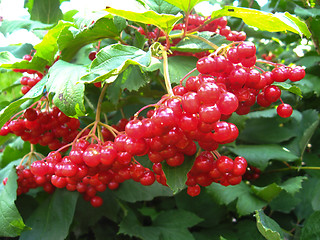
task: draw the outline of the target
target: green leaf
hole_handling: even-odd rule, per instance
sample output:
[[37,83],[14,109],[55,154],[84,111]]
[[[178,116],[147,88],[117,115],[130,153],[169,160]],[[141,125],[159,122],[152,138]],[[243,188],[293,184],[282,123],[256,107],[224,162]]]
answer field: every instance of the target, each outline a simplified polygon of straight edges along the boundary
[[28,100],[33,99],[40,97],[43,93],[44,88],[46,81],[46,77],[44,77],[41,81],[36,84],[30,91],[21,98],[11,103],[6,107],[0,111],[0,126],[3,126],[13,115],[17,113],[21,105],[22,104]]
[[79,50],[84,46],[90,43],[96,42],[102,39],[106,38],[119,39],[120,33],[121,32],[117,27],[114,22],[113,18],[109,13],[109,15],[99,19],[89,28],[85,28],[85,29],[81,31],[70,28],[68,29],[66,28],[62,30],[59,36],[58,41],[59,48],[61,51],[61,59],[66,61],[70,61]]
[[297,86],[289,84],[290,83],[282,82],[275,82],[272,84],[277,86],[282,90],[288,91],[297,95],[301,97],[302,97],[302,95],[301,91]]
[[247,114],[246,117],[250,119],[259,118],[273,118],[278,115],[277,114],[275,110],[273,109],[267,109],[259,111],[254,111]]
[[112,76],[117,76],[126,69],[129,65],[136,65],[140,66],[144,68],[148,67],[151,63],[151,51],[146,52],[142,50],[132,46],[128,46],[120,44],[114,44],[106,47],[102,49],[97,53],[96,58],[91,64],[89,73],[87,75],[83,76],[81,80],[84,82],[97,82],[109,79],[108,83],[112,82],[116,79]]
[[56,106],[62,111],[69,116],[75,117],[84,115],[85,110],[84,103],[84,83],[79,82],[81,77],[86,73],[86,68],[82,66],[74,64],[59,60],[49,69],[48,80],[46,85],[48,93],[54,93],[53,101]]
[[297,177],[293,177],[287,180],[281,184],[280,183],[280,187],[286,191],[288,193],[292,195],[293,195],[297,192],[302,188],[302,182],[308,178],[303,176],[299,176]]
[[182,10],[186,13],[190,13],[191,11],[194,7],[196,5],[201,2],[206,1],[208,0],[188,0],[184,1],[176,0],[166,0],[164,1],[168,2],[173,5],[181,9]]
[[218,202],[218,203],[227,205],[236,200],[237,200],[236,205],[237,211],[240,216],[247,215],[263,207],[267,204],[266,202],[261,200],[254,195],[251,188],[243,182],[239,184],[234,186],[229,186],[225,187],[217,183],[213,183],[209,186],[206,189],[210,195],[212,195]]
[[111,8],[107,8],[106,11],[129,20],[131,21],[138,22],[146,24],[151,24],[156,26],[168,34],[169,34],[178,20],[182,18],[182,16],[180,13],[176,15],[168,14],[159,14],[151,10],[147,11],[148,10],[141,12],[136,12],[123,10]]
[[220,10],[214,11],[211,16],[213,18],[218,18],[224,16],[230,16],[240,18],[247,24],[253,27],[257,27],[259,29],[263,31],[275,32],[286,31],[290,31],[298,34],[302,36],[303,34],[308,38],[312,35],[304,22],[286,12],[287,13],[275,13],[275,14],[259,11],[254,9],[244,8],[238,7],[226,6]]
[[33,4],[31,12],[31,20],[39,21],[43,23],[49,24],[59,22],[57,21],[63,18],[62,10],[61,12],[60,8],[60,1],[58,0],[33,0]]
[[136,91],[146,84],[149,80],[139,67],[135,65],[130,65],[125,71],[121,73],[111,85],[107,88],[108,97],[114,105],[117,105],[121,95],[122,91],[125,89],[129,91]]
[[98,20],[109,14],[104,11],[96,11],[92,12],[88,11],[81,11],[76,14],[73,16],[74,22],[79,29],[89,28],[93,26]]
[[64,21],[73,22],[74,20],[74,16],[80,11],[73,9],[75,10],[70,10],[64,13],[63,15],[63,19]]
[[193,213],[182,210],[170,210],[161,212],[155,219],[151,226],[143,226],[139,221],[134,213],[130,209],[127,214],[119,226],[120,227],[119,232],[128,235],[132,237],[134,236],[143,239],[149,239],[153,240],[164,239],[179,239],[194,240],[193,235],[189,232],[188,228],[194,226],[203,220]]
[[302,113],[302,118],[300,121],[296,121],[298,120],[292,122],[292,128],[296,133],[297,137],[291,142],[286,146],[290,151],[294,153],[298,156],[302,156],[309,141],[317,128],[317,127],[319,123],[319,119],[318,112],[314,110],[307,110],[303,112]]
[[280,240],[284,239],[284,236],[283,231],[278,224],[274,220],[267,216],[266,216],[262,210],[258,210],[257,212],[256,210],[255,216],[257,221],[257,225],[258,229],[263,236],[268,240]]
[[[296,85],[301,89],[303,95],[311,95],[315,94],[318,98],[320,95],[320,84],[318,84],[318,76],[313,75],[309,74],[306,74],[305,78],[299,81],[294,83]],[[320,58],[319,59],[320,61]]]
[[41,23],[37,21],[29,20],[25,19],[23,20],[5,20],[1,23],[0,28],[0,32],[4,34],[4,35],[13,33],[14,31],[22,29],[26,29],[26,30],[30,31],[38,29],[43,29],[52,26],[51,24],[47,24]]
[[119,233],[125,234],[130,236],[131,237],[135,236],[136,237],[143,239],[153,240],[157,240],[160,239],[160,235],[161,233],[160,229],[157,228],[152,226],[143,226],[139,221],[135,214],[134,214],[132,210],[129,210],[124,218],[119,225]]
[[301,238],[299,239],[304,240],[310,240],[308,239],[319,240],[320,238],[320,211],[316,211],[318,212],[315,212],[305,221],[304,226],[302,229]]
[[281,212],[286,213],[290,213],[301,201],[301,200],[294,196],[284,191],[283,190],[280,194],[273,199],[272,200],[269,204],[272,210]]
[[297,4],[294,10],[294,13],[299,16],[304,17],[316,17],[320,15],[319,8],[310,8],[312,9],[303,8],[298,5]]
[[20,138],[16,138],[14,141],[7,145],[3,151],[2,159],[1,160],[0,167],[2,168],[6,166],[12,162],[14,160],[18,159],[22,159],[26,154],[30,152],[30,144],[29,142],[25,142]]
[[[103,198],[103,204],[99,208],[95,208],[87,201],[80,197],[77,202],[74,217],[75,221],[74,222],[75,227],[82,229],[93,226],[97,225],[98,221],[103,217],[106,217],[112,221],[117,222],[121,211],[119,201],[116,197],[111,190],[108,189],[102,193],[98,193],[99,196]],[[88,209],[88,211],[84,211],[84,209]]]
[[167,14],[178,14],[180,10],[180,9],[169,3],[164,0],[144,0],[144,2],[148,5],[150,9],[160,14],[164,13]]
[[266,201],[269,202],[274,198],[282,191],[281,187],[276,184],[277,183],[273,183],[269,185],[264,187],[259,187],[252,185],[251,187],[253,191],[257,196]]
[[79,195],[77,192],[71,192],[64,189],[56,189],[54,193],[50,196],[43,202],[40,205],[26,221],[27,225],[33,229],[30,231],[26,231],[22,233],[20,239],[23,240],[38,240],[45,239],[49,240],[66,239],[69,233],[69,227],[73,220],[76,205]]
[[302,181],[306,179],[306,177],[300,177],[302,176],[298,177],[291,178],[284,182],[278,185],[279,184],[273,183],[268,185],[264,187],[259,187],[252,185],[251,188],[255,194],[256,195],[262,199],[268,202],[269,202],[279,195],[282,190],[283,190],[292,195],[293,195],[297,192],[302,188],[301,183],[302,185]]
[[303,66],[307,68],[314,67],[312,66],[317,66],[319,64],[320,60],[320,56],[306,56],[302,58],[301,58],[297,61],[295,63],[296,65]]
[[[181,79],[188,73],[195,68],[197,60],[197,58],[193,57],[178,56],[168,57],[168,63],[170,79],[171,83],[174,83],[179,84]],[[197,70],[189,76],[193,76],[199,74]],[[160,69],[162,74],[163,74],[163,64]]]
[[8,69],[30,69],[35,70],[40,72],[44,72],[43,71],[45,67],[48,63],[49,62],[37,56],[34,56],[30,62],[25,60],[22,60],[17,58],[9,52],[5,51],[7,52],[1,52],[0,55],[0,67]]
[[16,57],[19,58],[23,58],[24,55],[29,54],[30,54],[31,50],[33,50],[33,45],[29,43],[25,43],[21,45],[11,45],[4,47],[0,47],[0,52],[4,52],[7,51],[11,53]]
[[[205,51],[214,50],[214,48],[210,46],[206,43],[199,39],[197,39],[193,38],[188,36],[184,38],[176,45],[171,47],[171,49],[175,51],[188,52],[201,52]],[[225,37],[221,35],[214,33],[206,31],[204,32],[198,32],[193,35],[195,35],[203,38],[218,46],[220,46],[223,44],[227,44],[231,41],[227,41]]]
[[189,231],[188,228],[192,227],[201,222],[203,220],[196,215],[196,214],[183,210],[170,210],[168,211],[164,211],[159,214],[154,221],[154,226],[156,226],[161,229],[161,233],[162,239],[181,239],[192,240],[194,239],[192,235]]
[[[241,132],[238,139],[245,141],[248,143],[261,144],[269,144],[280,143],[287,140],[291,139],[297,135],[292,129],[287,127],[286,125],[282,124],[278,121],[278,115],[274,118],[266,118],[262,115],[263,113],[259,115],[260,110],[252,113],[253,114],[247,117],[251,117],[251,118],[246,121],[245,128]],[[261,118],[252,118],[252,117],[255,112]],[[272,115],[276,115],[276,110],[272,108]],[[264,112],[264,114],[269,114],[269,112]]]
[[172,196],[172,192],[169,188],[162,185],[157,182],[156,182],[150,186],[144,186],[139,183],[132,181],[127,181],[123,183],[121,183],[121,187],[115,191],[114,192],[115,195],[119,198],[125,201],[129,202],[146,201],[150,201],[154,199],[155,197],[164,196]]
[[187,179],[187,174],[191,169],[193,165],[194,161],[194,156],[185,156],[185,159],[182,165],[175,167],[171,167],[165,163],[163,165],[163,170],[165,174],[167,180],[167,184],[173,192],[175,194],[182,190],[186,187],[185,183]]
[[8,72],[2,72],[0,76],[0,90],[1,92],[6,89],[12,85],[21,77],[22,77],[22,74],[20,73],[15,72],[11,71],[6,71]]
[[320,206],[318,201],[320,193],[320,189],[314,186],[319,186],[320,182],[319,178],[310,177],[302,183],[302,188],[299,192],[295,194],[295,198],[300,200],[300,201],[299,205],[297,205],[294,211],[297,218],[300,221],[304,219],[309,217],[313,212],[320,209]]
[[[0,205],[0,236],[5,237],[15,237],[20,235],[22,231],[26,230],[27,228],[15,205],[17,185],[17,176],[15,167],[11,164],[5,168],[0,171],[0,200],[1,198]],[[6,184],[4,187],[2,182],[5,177],[9,178],[8,179]]]
[[299,159],[299,157],[297,156],[291,151],[285,148],[278,145],[237,145],[236,147],[230,148],[228,149],[232,152],[236,154],[244,157],[247,161],[249,165],[252,165],[257,167],[263,170],[267,167],[269,160],[274,160],[281,161],[292,162]]
[[[194,198],[189,196],[185,190],[175,195],[174,198],[178,209],[181,209],[195,213],[198,216],[204,220],[197,226],[207,228],[213,228],[219,226],[225,217],[227,213],[227,209],[216,202],[212,198],[207,192],[206,189],[202,189],[200,195]],[[211,216],[215,216],[214,218]]]
[[36,50],[34,57],[38,57],[47,60],[49,65],[51,65],[54,61],[56,57],[56,55],[58,51],[58,38],[62,30],[71,26],[72,26],[72,24],[68,22],[59,21],[57,25],[54,28],[50,29],[41,42],[34,47]]
[[17,73],[12,71],[8,71],[0,74],[0,94],[1,92],[0,98],[0,102],[5,101],[9,101],[9,102],[18,98],[22,96],[21,89],[21,85],[16,83],[17,81],[22,75],[21,73]]

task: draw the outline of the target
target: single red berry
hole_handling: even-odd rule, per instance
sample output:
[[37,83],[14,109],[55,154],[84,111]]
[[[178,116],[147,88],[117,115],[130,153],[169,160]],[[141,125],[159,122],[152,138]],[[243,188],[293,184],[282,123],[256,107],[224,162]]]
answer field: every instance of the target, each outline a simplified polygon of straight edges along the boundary
[[219,109],[221,114],[227,115],[232,113],[235,112],[238,107],[239,103],[237,98],[233,93],[227,92],[225,92],[221,94],[217,103],[217,105]]
[[264,89],[264,95],[265,99],[269,102],[275,102],[280,98],[281,94],[281,90],[278,86],[272,85],[270,85]]
[[199,185],[194,185],[196,186],[188,186],[187,190],[187,194],[193,197],[194,197],[200,194],[201,189]]
[[218,170],[222,173],[231,173],[233,169],[233,160],[230,158],[226,156],[221,156],[217,161],[217,166]]
[[182,103],[183,110],[188,113],[193,114],[198,112],[200,106],[200,102],[198,96],[198,94],[194,92],[189,92],[183,95],[181,103]]
[[237,46],[237,51],[240,57],[243,58],[250,58],[254,56],[255,56],[256,52],[256,48],[254,44],[255,43],[249,42],[243,42],[243,43]]
[[96,58],[97,52],[95,51],[91,51],[93,52],[90,52],[88,56],[91,61],[92,61]]
[[292,107],[291,106],[291,105],[284,103],[280,104],[277,108],[277,112],[280,117],[285,118],[290,117],[292,115],[293,111]]
[[90,199],[90,204],[94,207],[99,207],[103,204],[103,200],[102,198],[98,196],[95,196]]
[[197,91],[197,94],[199,101],[205,104],[209,104],[214,105],[218,100],[220,96],[220,88],[215,83],[211,82],[203,82],[199,87]]
[[100,164],[101,160],[101,155],[99,150],[89,146],[83,153],[83,160],[87,166],[92,167],[94,167]]
[[292,67],[289,73],[289,79],[294,82],[299,81],[305,77],[305,71],[301,66],[297,66],[293,68]]

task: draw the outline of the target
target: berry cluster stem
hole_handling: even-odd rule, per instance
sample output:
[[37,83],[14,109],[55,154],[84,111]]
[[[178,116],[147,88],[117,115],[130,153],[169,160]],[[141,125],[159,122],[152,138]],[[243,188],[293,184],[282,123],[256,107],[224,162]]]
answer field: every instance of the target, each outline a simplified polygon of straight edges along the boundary
[[169,75],[168,62],[167,52],[166,50],[162,50],[163,62],[163,67],[165,83],[166,89],[169,95],[169,96],[173,96],[174,95],[172,89]]
[[302,170],[320,170],[320,167],[312,167],[314,166],[306,167],[301,167],[291,166],[287,168],[274,169],[267,172],[270,172],[268,173],[273,172],[279,172],[293,170],[299,170],[297,171]]
[[187,34],[186,36],[188,37],[197,39],[202,41],[213,48],[214,49],[216,50],[220,47],[215,44],[204,38],[197,35],[191,34]]

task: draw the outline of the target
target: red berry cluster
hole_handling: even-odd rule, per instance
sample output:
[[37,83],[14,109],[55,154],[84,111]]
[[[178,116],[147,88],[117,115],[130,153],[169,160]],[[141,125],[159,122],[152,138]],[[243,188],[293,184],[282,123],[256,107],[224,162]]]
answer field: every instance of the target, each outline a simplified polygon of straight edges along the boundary
[[[226,37],[227,40],[232,41],[244,41],[246,38],[246,33],[242,31],[240,32],[235,31],[231,31],[230,27],[228,26],[227,25],[227,18],[225,17],[221,17],[213,20],[206,24],[205,23],[205,22],[210,19],[206,19],[206,18],[195,14],[188,16],[187,25],[187,29],[188,31],[192,31],[194,29],[198,29],[199,32],[207,31],[214,32]],[[176,24],[173,29],[174,30],[181,30],[185,28],[186,23],[179,23],[181,24]]]
[[[208,31],[216,33],[226,37],[227,40],[232,41],[243,41],[246,39],[246,35],[244,31],[239,32],[235,31],[231,31],[230,27],[227,24],[227,18],[223,17],[215,19],[206,24],[205,23],[207,19],[203,17],[196,14],[188,16],[187,20],[183,23],[176,24],[173,28],[173,30],[182,30],[186,28],[188,32],[189,31],[196,30],[199,32]],[[143,28],[139,27],[138,31],[149,39],[156,40],[160,37],[164,36],[164,33],[157,28],[152,31],[146,33]],[[193,56],[199,58],[206,56],[209,52],[200,52],[194,53],[186,52],[175,51],[169,56]],[[180,42],[181,38],[173,39],[171,46],[174,46]]]
[[[149,110],[146,118],[138,119],[133,119],[126,124],[125,129],[125,133],[118,135],[114,140],[114,144],[118,152],[120,152],[125,155],[136,156],[148,155],[150,161],[154,163],[153,169],[157,176],[157,181],[166,186],[166,180],[161,164],[165,161],[169,166],[174,167],[181,165],[185,160],[185,156],[191,156],[195,154],[197,150],[196,141],[201,148],[207,151],[215,151],[219,145],[232,142],[238,137],[238,129],[234,124],[223,121],[220,122],[222,114],[226,115],[230,114],[236,110],[238,105],[238,101],[234,94],[228,93],[215,84],[213,77],[200,78],[201,84],[197,85],[193,80],[199,80],[195,77],[190,77],[187,81],[186,87],[180,86],[176,86],[173,90],[175,95],[171,97],[165,95],[156,105],[155,109]],[[219,180],[208,177],[209,181],[226,182],[227,180],[221,180],[227,176],[221,175]],[[238,178],[241,182],[241,173]],[[244,171],[246,166],[244,163]],[[226,171],[230,176],[230,172]]]
[[30,169],[34,176],[50,179],[50,183],[57,188],[65,188],[70,191],[77,191],[82,194],[85,200],[89,201],[95,207],[101,206],[103,202],[101,197],[95,195],[99,192],[103,192],[108,188],[112,190],[117,189],[121,183],[128,179],[132,179],[146,186],[154,183],[155,177],[153,172],[136,162],[132,161],[132,155],[126,152],[122,152],[118,151],[114,143],[109,141],[97,144],[90,144],[87,140],[81,139],[74,143],[68,156],[62,157],[59,152],[51,152],[45,159],[36,161],[32,163]]
[[[20,82],[22,86],[21,91],[24,95],[25,94],[34,86],[42,79],[43,75],[41,73],[37,72],[36,72],[32,75],[34,76],[25,76],[21,77]],[[26,70],[30,73],[32,71],[28,70]]]
[[[239,42],[237,46],[232,47],[224,54],[218,55],[214,53],[198,60],[197,65],[197,70],[201,73],[198,78],[214,78],[214,82],[220,86],[220,88],[225,89],[226,93],[230,94],[238,99],[238,105],[235,111],[239,114],[242,115],[249,113],[251,108],[256,102],[263,107],[267,107],[280,99],[281,91],[279,87],[271,84],[275,82],[283,82],[289,79],[294,82],[300,80],[305,76],[305,72],[303,68],[299,66],[291,68],[281,64],[277,64],[265,61],[260,61],[275,67],[270,71],[265,71],[255,66],[256,62],[256,49],[254,44],[250,42]],[[280,117],[289,117],[292,112],[291,106],[287,104],[280,104],[277,111]]]
[[[22,86],[21,91],[24,95],[25,94],[35,85],[43,78],[43,74],[42,73],[35,70],[29,69],[13,69],[13,71],[18,72],[25,73],[27,74],[22,77],[21,76],[20,82]],[[26,55],[22,58],[27,61],[31,61],[32,60],[32,56],[30,55]]]
[[271,53],[267,54],[269,55],[265,54],[262,54],[261,57],[265,60],[269,61],[273,61],[275,58],[277,56]]
[[26,167],[22,165],[17,167],[16,172],[18,177],[17,180],[18,187],[17,190],[17,195],[22,195],[20,194],[26,193],[31,189],[32,189],[36,188],[40,186],[48,193],[53,193],[55,189],[55,188],[50,182],[50,178],[47,176],[42,175],[38,176],[33,174],[30,169],[26,168],[24,168]]
[[259,178],[261,173],[261,170],[260,169],[253,166],[248,166],[247,170],[243,177],[245,179],[250,181],[251,180],[255,180]]
[[43,146],[48,146],[51,150],[55,150],[63,146],[68,143],[72,142],[79,132],[78,129],[80,127],[80,123],[78,119],[68,117],[56,107],[53,107],[51,111],[41,111],[37,109],[33,108],[29,108],[25,110],[23,114],[19,118],[12,120],[8,121],[0,130],[0,136],[4,136],[10,133],[20,136],[23,141],[28,141],[32,144],[39,144]]
[[[226,156],[220,156],[218,157],[209,151],[203,151],[197,156],[193,165],[190,171],[188,172],[187,177],[186,186],[187,184],[187,193],[191,196],[195,196],[199,195],[201,190],[200,187],[201,186],[205,187],[211,185],[212,182],[219,183],[224,186],[233,185],[239,184],[242,180],[242,175],[246,173],[247,161],[242,157],[237,157],[233,160]],[[161,163],[154,163],[153,167],[153,171],[155,172],[157,181],[163,185],[167,186],[166,182],[166,178],[164,172],[163,172]]]

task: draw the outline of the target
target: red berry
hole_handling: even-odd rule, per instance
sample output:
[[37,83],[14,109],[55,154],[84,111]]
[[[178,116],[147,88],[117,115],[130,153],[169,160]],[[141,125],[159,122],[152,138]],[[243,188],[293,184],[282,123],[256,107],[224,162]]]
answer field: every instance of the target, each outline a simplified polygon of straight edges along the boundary
[[211,82],[203,82],[199,87],[197,91],[197,93],[199,101],[205,104],[209,104],[214,105],[218,100],[220,96],[220,89],[215,83]]
[[243,58],[250,58],[254,56],[255,56],[256,52],[256,48],[254,44],[255,43],[249,42],[243,42],[243,43],[237,46],[237,51],[240,57]]
[[305,77],[305,71],[302,67],[298,66],[297,67],[291,68],[290,72],[289,73],[289,79],[294,82],[299,81]]
[[90,199],[90,204],[94,207],[99,207],[103,204],[103,200],[102,198],[98,196],[95,196]]
[[88,56],[91,61],[93,61],[96,57],[97,52],[95,51],[91,51],[93,52],[90,52]]
[[225,92],[221,94],[217,103],[217,105],[219,109],[221,114],[227,115],[232,113],[235,112],[238,107],[239,103],[237,98],[233,93],[227,92]]
[[200,194],[201,189],[199,185],[194,185],[196,186],[188,186],[187,190],[187,194],[193,197],[194,197]]
[[265,99],[269,102],[275,102],[279,99],[281,95],[281,91],[279,87],[274,85],[270,85],[264,89],[264,95]]
[[277,108],[277,112],[280,117],[285,118],[290,117],[292,114],[293,110],[291,106],[291,105],[284,103],[280,104]]
[[183,110],[188,113],[193,114],[198,112],[200,106],[200,102],[198,96],[198,94],[194,92],[189,92],[185,94],[184,94],[181,102],[182,104]]
[[231,173],[233,169],[233,160],[230,158],[226,156],[221,156],[217,161],[217,166],[218,170],[222,173]]
[[100,160],[101,156],[100,151],[94,148],[89,146],[83,153],[83,159],[86,165],[90,167],[94,167],[100,164],[101,161]]

